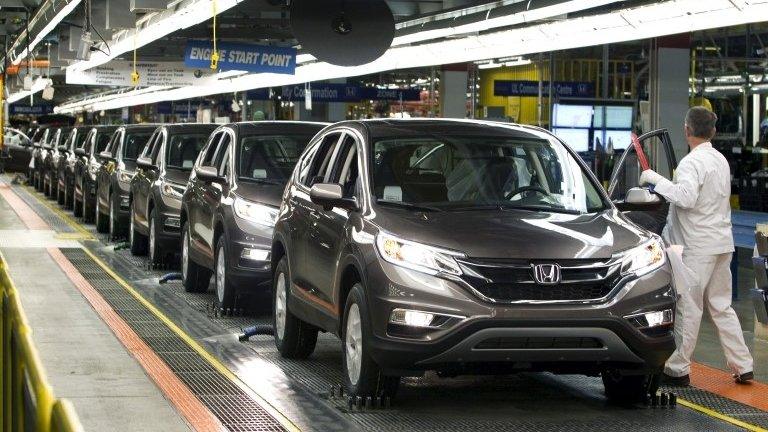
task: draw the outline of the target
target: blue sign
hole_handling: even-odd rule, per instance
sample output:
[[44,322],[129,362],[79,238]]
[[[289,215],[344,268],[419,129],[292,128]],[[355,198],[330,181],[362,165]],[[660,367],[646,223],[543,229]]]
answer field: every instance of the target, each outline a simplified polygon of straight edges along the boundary
[[[381,89],[373,87],[362,87],[350,84],[316,84],[311,86],[312,102],[357,102],[365,100],[416,101],[420,100],[420,89]],[[278,94],[284,101],[304,101],[305,88],[302,84],[294,86],[285,86],[278,90]],[[248,99],[255,100],[269,100],[269,89],[255,89],[247,92]]]
[[[263,73],[294,74],[296,66],[296,49],[288,47],[279,47],[260,45],[222,42],[217,44],[219,55],[218,66],[220,71],[237,70],[250,72]],[[184,59],[186,67],[203,69],[210,67],[211,57],[213,49],[211,41],[187,41]]]
[[198,108],[200,104],[199,102],[194,102],[189,105],[183,102],[178,103],[174,103],[166,101],[164,102],[158,102],[156,105],[156,114],[166,114],[168,115],[173,114],[186,116],[189,111],[190,116],[195,116]]
[[31,105],[20,103],[22,104],[13,104],[9,105],[9,115],[42,115],[49,114],[53,113],[53,105]]
[[[538,81],[522,81],[494,80],[494,96],[538,96],[539,86]],[[559,97],[593,97],[595,96],[593,83],[587,82],[559,82],[553,82],[553,87],[555,91],[555,95]],[[544,82],[542,93],[544,96],[548,96],[549,90],[548,82]]]

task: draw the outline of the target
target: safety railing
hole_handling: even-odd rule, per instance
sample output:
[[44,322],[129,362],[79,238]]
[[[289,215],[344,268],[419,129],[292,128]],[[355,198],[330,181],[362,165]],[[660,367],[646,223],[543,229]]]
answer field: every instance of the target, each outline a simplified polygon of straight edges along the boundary
[[2,373],[0,381],[2,407],[0,411],[0,425],[3,432],[82,432],[83,429],[72,406],[68,401],[55,398],[51,387],[48,383],[45,372],[31,337],[32,332],[29,327],[15,287],[9,277],[4,258],[0,252],[0,299],[2,303],[0,311],[0,346],[2,346]]

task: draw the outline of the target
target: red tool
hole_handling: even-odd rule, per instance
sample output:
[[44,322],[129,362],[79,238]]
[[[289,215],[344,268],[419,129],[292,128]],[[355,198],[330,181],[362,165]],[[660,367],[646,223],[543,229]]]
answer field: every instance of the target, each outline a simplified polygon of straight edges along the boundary
[[631,136],[631,140],[637,154],[638,161],[643,171],[651,169],[641,144],[636,134],[632,132]]

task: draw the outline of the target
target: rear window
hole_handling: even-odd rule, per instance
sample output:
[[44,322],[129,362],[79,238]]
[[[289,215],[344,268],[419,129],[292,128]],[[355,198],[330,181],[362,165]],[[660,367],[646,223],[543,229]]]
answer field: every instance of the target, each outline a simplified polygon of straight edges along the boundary
[[171,136],[168,144],[166,164],[166,168],[184,170],[191,170],[198,155],[207,142],[209,134],[202,133],[200,134],[180,134]]
[[123,160],[136,160],[152,135],[154,131],[149,131],[145,132],[141,132],[127,133],[123,147],[123,154],[122,156]]

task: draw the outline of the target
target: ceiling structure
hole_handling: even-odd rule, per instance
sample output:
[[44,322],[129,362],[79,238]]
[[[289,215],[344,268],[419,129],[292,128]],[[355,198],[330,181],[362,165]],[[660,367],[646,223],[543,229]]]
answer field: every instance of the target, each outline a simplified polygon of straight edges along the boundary
[[[706,74],[740,67],[737,62],[721,60],[728,57],[744,57],[747,50],[753,53],[759,50],[767,58],[768,28],[763,24],[754,24],[748,29],[742,23],[768,20],[768,2],[759,0],[670,0],[662,2],[637,0],[387,0],[396,22],[395,37],[392,46],[382,58],[369,64],[355,67],[340,67],[327,64],[302,51],[291,29],[290,9],[284,0],[110,0],[3,0],[0,9],[0,36],[5,35],[8,66],[18,65],[18,73],[8,79],[10,92],[20,92],[30,58],[30,75],[51,76],[56,90],[53,103],[73,111],[85,109],[109,109],[130,105],[205,96],[228,91],[235,91],[343,77],[368,75],[390,70],[471,61],[642,39],[678,32],[695,31],[694,44],[709,44],[717,47],[708,60]],[[297,75],[275,77],[270,74],[229,74],[213,87],[144,89],[65,85],[65,69],[83,70],[117,59],[131,59],[135,50],[140,61],[182,61],[187,40],[210,40],[212,33],[215,3],[217,40],[297,47],[299,51]],[[88,61],[75,60],[84,25],[91,25],[94,48]],[[752,67],[765,69],[767,64],[759,58],[749,62]],[[728,31],[701,30],[729,25]],[[84,11],[91,10],[90,23],[86,23]],[[49,61],[49,70],[40,60]],[[27,56],[27,43],[32,54]]]

